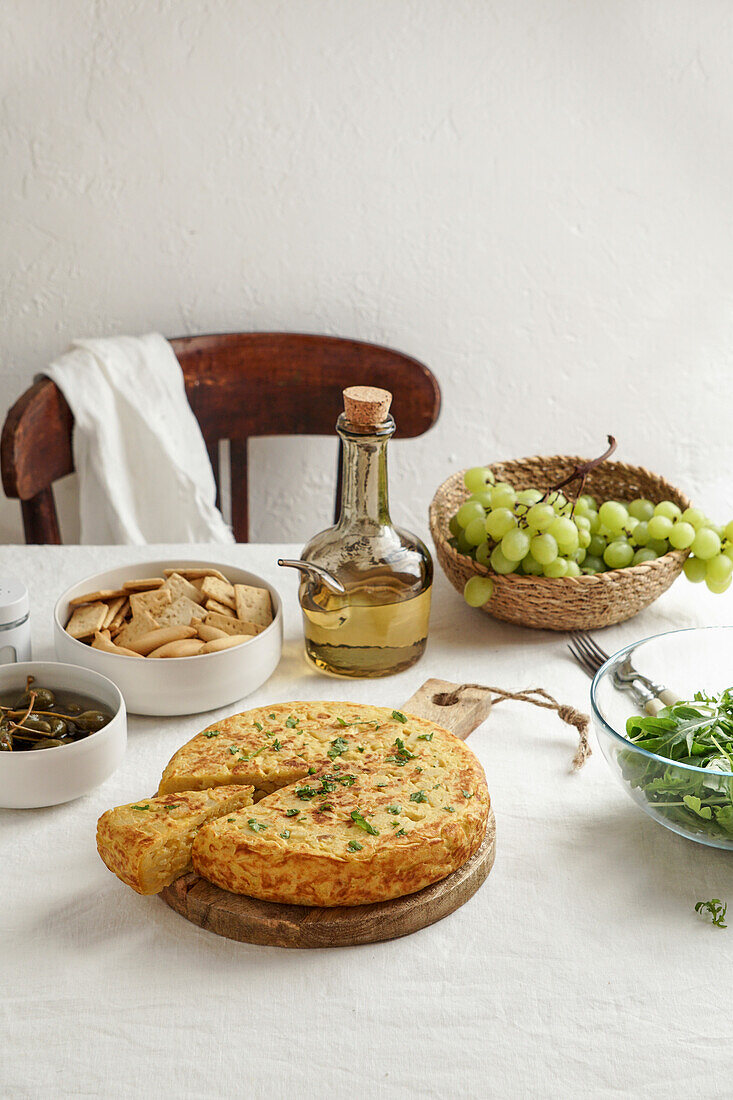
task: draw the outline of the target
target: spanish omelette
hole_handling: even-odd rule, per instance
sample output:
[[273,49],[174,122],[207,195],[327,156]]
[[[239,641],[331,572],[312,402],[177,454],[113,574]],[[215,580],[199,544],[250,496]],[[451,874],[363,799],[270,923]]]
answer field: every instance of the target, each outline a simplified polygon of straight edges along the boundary
[[161,795],[234,783],[254,786],[255,808],[217,818],[200,830],[193,844],[193,866],[200,874],[224,889],[270,901],[324,906],[365,904],[411,893],[443,878],[464,864],[479,847],[485,834],[490,799],[479,761],[461,740],[430,721],[383,708],[323,701],[290,703],[258,708],[214,723],[177,752],[164,770],[159,791]]

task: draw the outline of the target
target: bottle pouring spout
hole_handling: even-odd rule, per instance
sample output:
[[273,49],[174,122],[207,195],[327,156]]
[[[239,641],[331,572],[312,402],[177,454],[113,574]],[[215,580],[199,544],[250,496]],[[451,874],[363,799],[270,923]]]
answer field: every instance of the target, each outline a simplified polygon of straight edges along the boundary
[[332,574],[322,567],[299,559],[292,560],[278,558],[277,565],[284,567],[291,567],[297,569],[313,582],[318,583],[334,594],[341,596],[346,595],[346,589]]

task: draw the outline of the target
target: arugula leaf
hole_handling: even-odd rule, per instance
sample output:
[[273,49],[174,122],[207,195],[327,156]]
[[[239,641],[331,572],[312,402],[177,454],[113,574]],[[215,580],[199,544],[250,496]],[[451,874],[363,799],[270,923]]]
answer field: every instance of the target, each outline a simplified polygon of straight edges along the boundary
[[707,901],[698,901],[694,907],[696,912],[701,914],[707,913],[710,917],[711,923],[715,926],[722,928],[728,928],[724,918],[727,912],[727,903],[722,903],[719,898],[714,898]]
[[[652,755],[644,756],[635,752],[621,752],[618,757],[623,777],[633,789],[639,789],[654,808],[655,814],[692,833],[712,839],[733,838],[733,687],[715,697],[697,691],[693,700],[682,701],[664,709],[656,716],[634,716],[627,721],[626,734],[632,745]],[[696,771],[678,768],[678,764],[691,765]]]
[[368,822],[360,810],[356,809],[350,813],[351,820],[358,826],[369,834],[374,836],[379,835],[379,830],[377,829]]

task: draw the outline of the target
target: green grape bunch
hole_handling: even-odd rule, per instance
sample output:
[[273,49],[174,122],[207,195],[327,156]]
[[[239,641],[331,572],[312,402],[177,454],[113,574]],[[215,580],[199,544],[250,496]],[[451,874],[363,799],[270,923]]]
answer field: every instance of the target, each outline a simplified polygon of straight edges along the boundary
[[[712,593],[723,593],[730,587],[733,575],[733,520],[724,527],[715,526],[698,508],[681,509],[671,501],[654,502],[641,498],[625,502],[613,500],[600,501],[585,492],[572,501],[559,488],[544,492],[538,489],[515,490],[508,482],[496,481],[489,467],[474,467],[466,471],[463,482],[471,495],[449,520],[450,544],[461,554],[467,555],[497,575],[513,574],[556,578],[598,574],[650,562],[673,550],[689,551],[683,570],[690,581],[705,583]],[[494,586],[491,576],[475,575],[465,583],[464,598],[470,606],[481,607],[491,598]]]

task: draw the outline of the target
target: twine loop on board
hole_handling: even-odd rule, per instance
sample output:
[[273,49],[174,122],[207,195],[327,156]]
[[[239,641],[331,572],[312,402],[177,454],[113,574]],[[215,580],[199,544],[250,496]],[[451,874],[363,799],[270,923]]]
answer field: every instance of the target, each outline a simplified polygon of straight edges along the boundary
[[436,693],[432,701],[439,706],[450,706],[456,704],[461,693],[468,690],[476,690],[490,693],[492,706],[506,700],[525,702],[542,708],[556,711],[562,721],[578,730],[578,745],[573,760],[573,770],[577,771],[581,768],[592,753],[588,738],[590,719],[588,715],[567,704],[560,704],[544,689],[534,688],[516,692],[510,692],[499,688],[473,683],[464,683],[451,692]]

